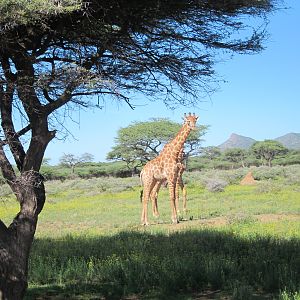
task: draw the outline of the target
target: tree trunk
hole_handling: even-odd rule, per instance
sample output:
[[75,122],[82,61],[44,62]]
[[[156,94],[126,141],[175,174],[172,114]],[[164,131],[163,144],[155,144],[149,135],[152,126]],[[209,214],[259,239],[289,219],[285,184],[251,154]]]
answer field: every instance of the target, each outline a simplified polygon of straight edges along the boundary
[[45,191],[42,177],[38,172],[28,171],[22,174],[13,184],[13,190],[20,204],[20,211],[14,219],[11,225],[7,228],[4,223],[0,220],[0,300],[19,300],[23,298],[27,289],[28,271],[28,259],[36,228],[38,216],[43,207],[45,200]]
[[268,161],[268,166],[271,167],[272,167],[272,161],[271,157]]

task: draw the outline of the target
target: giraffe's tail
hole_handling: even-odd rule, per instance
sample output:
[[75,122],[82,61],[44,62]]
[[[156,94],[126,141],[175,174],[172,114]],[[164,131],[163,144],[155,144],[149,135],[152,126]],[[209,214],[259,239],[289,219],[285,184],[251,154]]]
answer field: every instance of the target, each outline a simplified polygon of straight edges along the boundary
[[[140,183],[142,187],[143,185],[143,177],[142,179],[143,175],[143,169],[140,174]],[[140,202],[142,202],[143,198],[143,188],[140,192]]]
[[143,190],[141,190],[140,193],[140,202],[142,202],[143,198]]

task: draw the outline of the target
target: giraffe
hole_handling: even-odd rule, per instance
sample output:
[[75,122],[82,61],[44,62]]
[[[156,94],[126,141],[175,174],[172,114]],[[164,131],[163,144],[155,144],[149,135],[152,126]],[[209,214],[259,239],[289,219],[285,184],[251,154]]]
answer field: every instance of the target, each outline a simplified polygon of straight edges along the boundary
[[[187,209],[186,207],[187,201],[187,192],[182,177],[184,171],[185,171],[186,167],[183,161],[184,161],[184,155],[183,148],[182,148],[178,156],[178,173],[175,192],[175,203],[178,215],[180,213],[179,204],[179,188],[180,188],[182,192],[183,202],[183,209],[184,213]],[[166,184],[164,185],[168,185],[166,180],[163,181],[157,181],[151,193],[150,198],[152,202],[152,212],[154,217],[159,217],[158,206],[157,201],[158,197],[158,193],[160,189],[161,185]],[[169,145],[167,143],[165,147]]]
[[175,197],[176,195],[176,186],[181,164],[178,158],[179,154],[182,150],[185,142],[190,133],[195,127],[198,117],[194,114],[189,113],[188,115],[184,114],[184,123],[177,134],[174,139],[165,146],[159,155],[145,165],[141,173],[141,182],[144,189],[142,197],[142,206],[143,204],[141,219],[142,225],[149,225],[147,211],[148,201],[154,188],[157,183],[161,185],[162,182],[167,181],[168,185],[171,208],[171,217],[173,224],[178,223]]

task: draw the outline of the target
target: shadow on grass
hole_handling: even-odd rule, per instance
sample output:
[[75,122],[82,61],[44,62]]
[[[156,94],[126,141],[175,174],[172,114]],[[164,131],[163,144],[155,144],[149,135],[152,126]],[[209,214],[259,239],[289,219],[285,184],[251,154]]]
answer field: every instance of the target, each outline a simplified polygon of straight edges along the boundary
[[[176,232],[168,235],[164,234],[152,234],[145,232],[122,232],[113,236],[95,237],[74,237],[70,236],[60,239],[37,239],[34,243],[30,260],[29,276],[30,284],[26,299],[127,299],[188,299],[193,299],[192,294],[207,290],[216,291],[220,290],[225,291],[234,299],[266,299],[265,295],[278,294],[281,289],[290,292],[300,291],[300,240],[296,239],[288,240],[260,237],[244,239],[233,234],[210,230],[191,230],[183,232]],[[220,293],[215,293],[213,298],[197,296],[196,299],[218,299]]]

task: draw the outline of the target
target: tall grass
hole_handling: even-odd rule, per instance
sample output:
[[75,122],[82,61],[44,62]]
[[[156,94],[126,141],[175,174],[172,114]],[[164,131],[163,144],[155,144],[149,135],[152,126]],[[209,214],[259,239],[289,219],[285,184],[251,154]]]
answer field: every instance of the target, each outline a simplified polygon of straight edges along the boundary
[[244,238],[235,235],[229,231],[218,231],[205,229],[203,230],[190,230],[168,234],[128,231],[109,236],[95,237],[75,237],[69,236],[59,239],[39,239],[35,241],[30,261],[29,275],[32,288],[28,294],[29,299],[35,295],[34,286],[48,285],[50,287],[60,287],[63,293],[79,294],[86,290],[93,291],[94,296],[110,299],[117,299],[134,294],[141,298],[151,295],[156,299],[175,294],[182,294],[209,288],[213,290],[221,289],[231,291],[236,299],[244,299],[240,296],[246,291],[266,293],[283,290],[287,293],[295,293],[299,290],[300,276],[300,241],[296,239],[286,240],[260,237],[252,238]]

